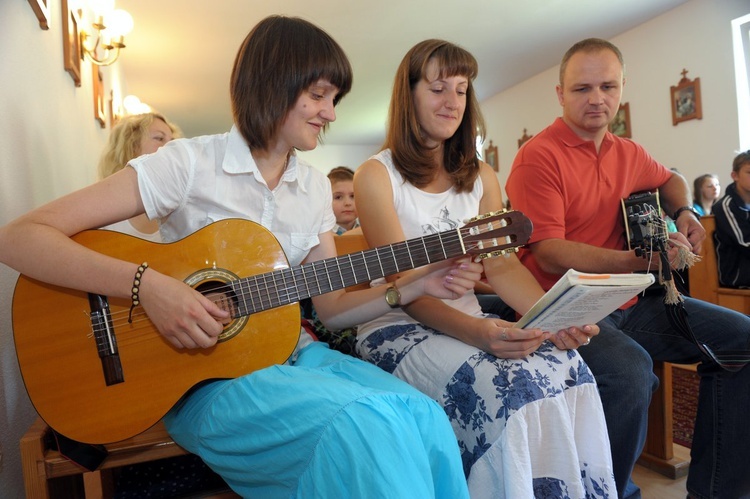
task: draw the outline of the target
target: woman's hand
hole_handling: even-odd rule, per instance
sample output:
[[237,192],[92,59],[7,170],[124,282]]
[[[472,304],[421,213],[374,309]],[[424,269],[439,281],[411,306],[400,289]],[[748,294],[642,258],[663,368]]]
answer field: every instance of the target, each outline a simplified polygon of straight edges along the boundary
[[600,331],[599,326],[595,325],[586,325],[581,328],[573,327],[559,331],[555,334],[551,335],[550,340],[556,347],[562,350],[567,350],[576,349],[582,346],[588,345],[592,337],[598,335]]
[[475,341],[468,341],[473,345],[499,358],[510,359],[518,359],[523,358],[536,351],[545,340],[550,339],[551,333],[544,332],[539,329],[516,329],[512,323],[495,318],[478,318],[476,325],[478,329],[473,337]]
[[213,301],[180,281],[149,268],[142,276],[139,294],[141,304],[149,317],[161,334],[176,348],[208,348],[214,346],[230,317],[229,312],[221,308]]
[[473,262],[471,258],[464,256],[451,261],[431,265],[417,271],[423,274],[421,280],[423,287],[423,294],[443,299],[458,299],[475,286],[476,282],[480,280],[483,270],[482,264]]

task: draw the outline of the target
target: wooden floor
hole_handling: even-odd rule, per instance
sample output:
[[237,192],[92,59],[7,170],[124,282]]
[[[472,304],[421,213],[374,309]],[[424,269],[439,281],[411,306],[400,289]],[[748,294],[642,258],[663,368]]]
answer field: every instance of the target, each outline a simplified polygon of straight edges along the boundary
[[[636,465],[633,475],[633,481],[641,488],[642,494],[642,499],[685,499],[687,495],[686,486],[686,476],[680,479],[674,480],[641,466]],[[689,460],[690,449],[675,444],[674,451],[676,456]],[[696,365],[673,365],[673,368],[677,368],[696,371]]]
[[[687,495],[686,486],[687,477],[674,480],[636,464],[633,474],[633,480],[641,489],[642,495],[642,499],[685,499]],[[689,457],[689,449],[681,446],[675,445],[675,454],[680,456],[684,455]]]

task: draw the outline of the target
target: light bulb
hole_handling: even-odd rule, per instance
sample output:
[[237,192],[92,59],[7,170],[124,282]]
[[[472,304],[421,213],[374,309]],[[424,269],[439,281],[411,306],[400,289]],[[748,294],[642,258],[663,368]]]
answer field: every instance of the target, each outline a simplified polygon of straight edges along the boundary
[[124,36],[131,32],[134,26],[134,22],[132,16],[127,12],[121,9],[116,9],[104,19],[109,33],[112,38],[113,39],[119,36]]
[[127,95],[123,100],[122,104],[127,114],[131,115],[142,114],[151,112],[151,107],[148,105],[140,101],[138,97],[134,95]]

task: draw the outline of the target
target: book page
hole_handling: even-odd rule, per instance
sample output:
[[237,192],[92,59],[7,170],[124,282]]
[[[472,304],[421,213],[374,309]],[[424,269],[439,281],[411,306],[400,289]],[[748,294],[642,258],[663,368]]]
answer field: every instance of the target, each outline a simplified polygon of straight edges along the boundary
[[587,324],[593,324],[601,320],[625,303],[642,290],[630,287],[616,286],[595,286],[577,285],[570,288],[540,314],[528,322],[523,328],[539,328],[546,331],[555,332],[573,326],[583,326]]
[[654,282],[654,277],[650,274],[625,274],[621,275],[595,274],[583,274],[570,269],[518,322],[515,327],[524,328],[540,328],[546,331],[555,332],[570,327],[596,323],[627,302]]

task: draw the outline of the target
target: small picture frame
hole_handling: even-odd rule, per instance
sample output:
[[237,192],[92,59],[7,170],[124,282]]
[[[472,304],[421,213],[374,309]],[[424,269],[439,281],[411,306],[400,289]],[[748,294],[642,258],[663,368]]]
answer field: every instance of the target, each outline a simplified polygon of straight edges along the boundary
[[670,92],[673,127],[681,122],[694,119],[702,119],[701,91],[700,90],[700,77],[690,80],[687,76],[688,71],[683,69],[682,74],[683,76],[678,85],[670,87]]
[[498,150],[497,146],[493,146],[492,140],[490,140],[489,146],[485,151],[484,158],[486,163],[487,163],[492,167],[494,171],[499,172],[499,157]]
[[41,30],[49,30],[49,11],[48,0],[28,0],[38,20]]
[[621,103],[617,112],[609,125],[609,131],[616,136],[626,138],[632,138],[629,103]]
[[79,17],[76,11],[69,8],[67,0],[61,0],[62,10],[62,27],[64,67],[74,81],[76,87],[81,86],[81,52],[79,30]]
[[533,137],[533,135],[529,135],[526,128],[524,128],[522,137],[517,141],[518,143],[518,148],[520,149],[523,144]]
[[110,93],[108,101],[109,120],[110,128],[114,128],[114,127],[119,121],[120,117],[117,110],[115,109],[114,96],[114,91],[110,89]]
[[104,85],[102,72],[99,67],[92,63],[93,85],[93,93],[94,115],[95,119],[99,122],[101,128],[105,128],[106,124],[105,117],[106,117],[104,93]]

